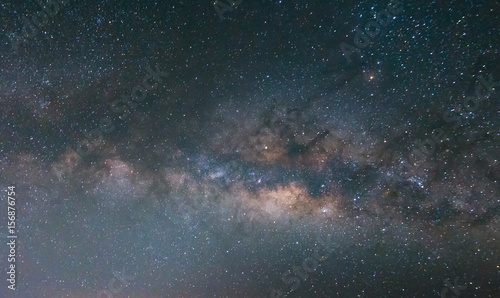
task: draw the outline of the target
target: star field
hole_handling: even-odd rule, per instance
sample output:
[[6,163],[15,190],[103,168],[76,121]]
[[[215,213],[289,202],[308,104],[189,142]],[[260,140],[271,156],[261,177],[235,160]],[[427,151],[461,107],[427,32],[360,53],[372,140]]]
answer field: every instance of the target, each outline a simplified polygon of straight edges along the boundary
[[[196,1],[49,1],[41,0],[0,4],[0,104],[0,186],[3,212],[0,236],[7,242],[7,188],[16,186],[16,290],[8,289],[9,281],[2,282],[0,297],[456,297],[500,297],[500,185],[500,130],[499,3],[492,1],[432,1],[423,3],[403,1]],[[4,245],[0,254],[7,279],[9,246]]]

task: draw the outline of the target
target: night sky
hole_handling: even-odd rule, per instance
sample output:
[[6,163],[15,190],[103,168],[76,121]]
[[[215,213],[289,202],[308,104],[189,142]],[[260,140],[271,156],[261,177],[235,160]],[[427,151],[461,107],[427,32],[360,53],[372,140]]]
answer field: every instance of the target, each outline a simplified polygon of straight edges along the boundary
[[[247,0],[159,1],[119,0],[97,1],[1,1],[0,5],[0,177],[1,297],[366,297],[500,297],[500,1],[325,1]],[[15,186],[16,290],[9,289],[8,200],[8,186]]]

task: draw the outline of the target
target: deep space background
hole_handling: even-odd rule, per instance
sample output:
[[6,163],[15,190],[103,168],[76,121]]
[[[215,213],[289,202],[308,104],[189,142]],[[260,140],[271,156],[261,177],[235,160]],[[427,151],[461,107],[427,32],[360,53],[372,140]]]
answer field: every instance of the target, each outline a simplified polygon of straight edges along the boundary
[[[7,187],[15,184],[17,200],[17,291],[7,289],[7,244],[0,247],[2,278],[0,297],[453,297],[500,297],[500,153],[500,64],[500,1],[400,1],[400,10],[378,34],[348,62],[341,43],[354,45],[355,34],[389,6],[389,1],[331,1],[243,0],[219,18],[213,1],[61,1],[59,11],[29,34],[23,19],[42,11],[45,0],[0,2],[0,140],[1,242],[7,242]],[[118,102],[146,78],[149,69],[162,74],[140,102]],[[491,87],[476,109],[464,104],[463,97],[474,96],[477,86],[488,81]],[[414,153],[436,128],[442,133],[427,154],[416,159]],[[14,34],[28,36],[14,49]]]

